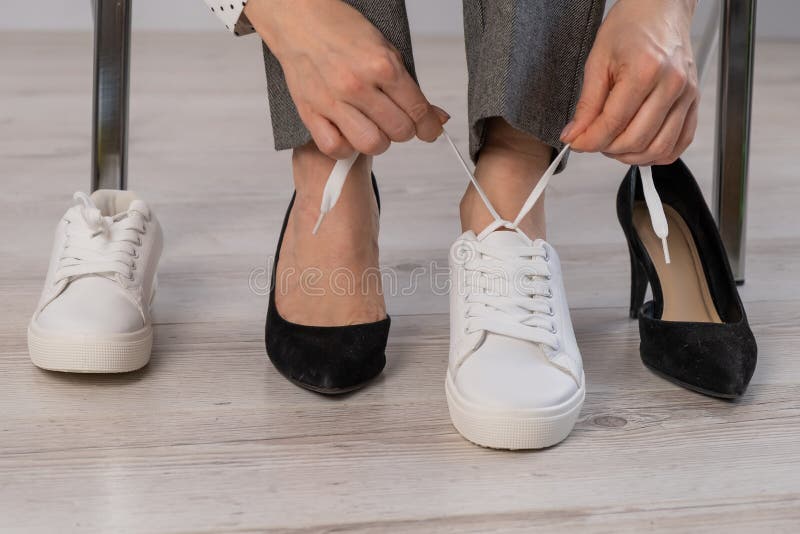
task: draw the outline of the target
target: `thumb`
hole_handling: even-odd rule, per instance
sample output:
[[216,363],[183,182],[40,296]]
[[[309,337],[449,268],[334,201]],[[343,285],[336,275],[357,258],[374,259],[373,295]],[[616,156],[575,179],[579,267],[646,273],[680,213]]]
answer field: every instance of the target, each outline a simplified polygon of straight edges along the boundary
[[610,84],[605,63],[595,59],[589,56],[584,72],[584,78],[580,97],[576,106],[576,111],[574,116],[561,133],[560,140],[565,143],[571,143],[583,133],[602,112],[610,90]]

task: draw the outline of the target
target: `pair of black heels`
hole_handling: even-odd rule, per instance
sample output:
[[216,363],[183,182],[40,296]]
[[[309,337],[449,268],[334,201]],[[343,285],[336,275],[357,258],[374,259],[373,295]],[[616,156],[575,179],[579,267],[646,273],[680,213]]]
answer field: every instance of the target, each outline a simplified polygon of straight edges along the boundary
[[[645,193],[639,167],[632,167],[621,184],[617,198],[618,217],[628,242],[631,261],[631,295],[630,316],[639,320],[640,352],[643,363],[658,374],[686,388],[716,397],[735,398],[743,394],[755,369],[757,348],[745,314],[718,230],[695,179],[681,160],[669,165],[651,167],[652,183],[663,207],[668,238],[663,250],[671,250],[671,262],[662,257],[662,240],[654,231],[645,202]],[[381,372],[385,364],[385,350],[390,324],[390,317],[373,323],[336,327],[317,327],[290,323],[279,315],[275,302],[276,269],[283,238],[294,201],[293,196],[284,221],[274,261],[266,327],[267,352],[275,367],[293,383],[310,390],[327,394],[345,393],[362,387]],[[653,300],[643,303],[648,285],[652,288]],[[373,175],[372,184],[380,208],[377,185]]]

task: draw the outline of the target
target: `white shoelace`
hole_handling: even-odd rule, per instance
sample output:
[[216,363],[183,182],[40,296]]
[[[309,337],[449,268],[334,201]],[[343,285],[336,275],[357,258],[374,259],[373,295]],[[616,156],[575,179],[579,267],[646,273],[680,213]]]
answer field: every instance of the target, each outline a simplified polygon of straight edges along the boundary
[[112,278],[132,280],[138,256],[138,248],[142,243],[140,235],[144,234],[146,221],[149,217],[149,212],[144,204],[138,201],[132,202],[128,210],[112,217],[104,216],[87,194],[79,192],[73,198],[81,203],[77,216],[73,214],[68,216],[67,237],[66,243],[55,277],[55,283],[87,275],[100,275]]
[[[506,221],[501,218],[476,180],[465,159],[445,129],[443,135],[455,153],[483,202],[494,219],[493,223],[482,232],[479,238],[501,227],[516,231],[524,235],[518,228],[518,225],[534,206],[545,189],[558,166],[569,149],[570,145],[566,145],[553,161],[534,188],[514,221]],[[639,166],[645,200],[655,234],[661,239],[666,263],[671,263],[667,243],[668,226],[662,205],[654,184],[651,166]],[[335,205],[340,195],[347,177],[360,154],[356,153],[350,157],[336,162],[326,182],[320,208],[320,214],[312,233],[316,234],[325,216]]]
[[[470,259],[464,263],[465,283],[468,291],[467,298],[465,333],[490,332],[544,345],[557,352],[560,348],[554,317],[554,310],[549,300],[553,295],[549,282],[551,274],[548,265],[549,257],[546,249],[532,241],[519,227],[520,223],[536,204],[569,149],[569,144],[556,156],[526,200],[514,221],[505,220],[498,213],[481,187],[463,156],[448,133],[444,132],[446,138],[494,221],[477,236],[477,241],[468,243],[476,248]],[[497,248],[489,246],[483,241],[485,237],[500,228],[511,230],[522,236],[526,245],[520,246]],[[491,288],[498,283],[510,284],[515,287]],[[463,353],[461,359],[467,358],[468,353]]]
[[463,263],[464,287],[466,291],[465,334],[491,332],[546,345],[556,352],[560,349],[554,317],[555,313],[550,301],[553,293],[549,283],[551,274],[548,264],[548,253],[544,246],[534,243],[524,246],[504,247],[493,247],[481,241],[464,241],[455,246],[465,246],[470,249],[461,255],[467,260]]
[[648,210],[652,226],[655,233],[660,239],[662,243],[664,257],[667,264],[671,263],[667,240],[668,234],[668,225],[662,204],[654,184],[651,166],[640,166],[639,169],[643,186],[643,193]]

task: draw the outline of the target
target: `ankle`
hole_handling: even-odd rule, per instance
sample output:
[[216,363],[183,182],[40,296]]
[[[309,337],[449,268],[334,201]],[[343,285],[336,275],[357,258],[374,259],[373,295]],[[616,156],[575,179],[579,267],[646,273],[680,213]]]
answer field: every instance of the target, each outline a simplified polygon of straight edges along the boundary
[[[313,141],[293,149],[292,158],[293,177],[298,202],[315,202],[319,205],[325,185],[336,161],[320,151]],[[348,177],[348,182],[356,182],[362,184],[371,176],[372,157],[361,155],[353,166]]]
[[[476,178],[500,217],[508,221],[515,220],[526,199],[551,162],[552,150],[550,146],[523,132],[514,129],[501,119],[493,119],[490,123],[486,142],[481,150],[475,173]],[[475,189],[471,185],[462,198],[460,206],[462,230],[472,230],[478,233],[493,222],[493,218]],[[544,201],[544,196],[520,223],[518,227],[531,238],[546,238],[546,227]]]
[[336,205],[326,216],[316,235],[311,234],[319,218],[322,193],[335,161],[322,154],[312,142],[294,150],[292,159],[296,194],[287,230],[287,252],[297,248],[298,255],[310,258],[324,259],[334,264],[333,258],[318,258],[335,249],[339,260],[361,262],[371,265],[377,252],[378,210],[371,179],[371,157],[360,156],[349,173]]

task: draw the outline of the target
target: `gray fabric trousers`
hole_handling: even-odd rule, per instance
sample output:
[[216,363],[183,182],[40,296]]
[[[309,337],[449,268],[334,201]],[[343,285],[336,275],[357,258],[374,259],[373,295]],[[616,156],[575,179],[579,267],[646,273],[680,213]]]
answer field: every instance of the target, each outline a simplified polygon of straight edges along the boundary
[[[605,0],[463,0],[465,35],[469,79],[468,100],[471,157],[475,160],[484,142],[486,119],[500,116],[514,127],[530,134],[558,150],[561,146],[559,139],[560,132],[572,116],[582,83],[584,65],[603,15]],[[279,62],[264,44],[264,52],[271,114],[276,150],[300,147],[312,138],[300,118],[289,93]],[[410,73],[415,76],[411,39],[404,0],[344,0],[363,14],[400,52]]]

